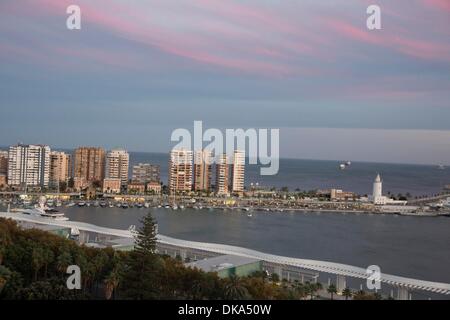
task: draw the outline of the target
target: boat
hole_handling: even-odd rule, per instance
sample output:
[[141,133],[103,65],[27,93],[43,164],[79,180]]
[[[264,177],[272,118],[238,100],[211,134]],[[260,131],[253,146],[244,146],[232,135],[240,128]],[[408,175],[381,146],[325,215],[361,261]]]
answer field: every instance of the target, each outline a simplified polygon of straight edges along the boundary
[[144,205],[145,208],[149,208],[150,206],[151,205],[147,202],[145,202]]
[[141,203],[139,203],[135,205],[137,206],[135,207],[139,208],[143,208],[143,204]]
[[339,166],[341,170],[343,170],[347,167],[346,166],[345,164],[340,164],[340,166]]
[[109,208],[114,208],[114,204],[113,203],[109,203],[108,207],[109,205]]
[[126,203],[122,203],[121,207],[124,209],[130,208],[128,207],[130,206]]
[[107,203],[103,201],[101,203],[100,201],[100,205],[103,209],[104,208],[107,206]]
[[94,207],[99,207],[100,205],[101,204],[97,201],[96,200],[93,204]]
[[253,214],[252,213],[248,213],[247,216],[248,217],[253,217]]
[[86,206],[86,202],[82,201],[80,201],[79,203],[78,201],[78,206],[81,207],[82,207]]
[[70,202],[70,203],[65,206],[67,207],[72,207],[76,205],[75,202]]
[[39,216],[45,218],[47,218],[59,221],[65,221],[70,220],[66,217],[65,217],[64,213],[58,211],[58,210],[41,205],[39,207],[24,209],[19,209],[15,211],[18,212],[25,214],[28,214],[34,216]]

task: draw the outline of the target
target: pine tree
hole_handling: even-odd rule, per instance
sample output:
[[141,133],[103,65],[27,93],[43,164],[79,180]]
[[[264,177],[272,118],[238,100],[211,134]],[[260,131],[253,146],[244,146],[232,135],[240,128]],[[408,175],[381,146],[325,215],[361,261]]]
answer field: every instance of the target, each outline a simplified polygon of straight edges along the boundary
[[160,289],[162,274],[162,262],[159,256],[155,254],[156,246],[156,224],[150,212],[141,220],[142,226],[135,236],[135,248],[129,255],[123,274],[123,279],[121,285],[121,292],[124,298],[144,300],[160,298]]

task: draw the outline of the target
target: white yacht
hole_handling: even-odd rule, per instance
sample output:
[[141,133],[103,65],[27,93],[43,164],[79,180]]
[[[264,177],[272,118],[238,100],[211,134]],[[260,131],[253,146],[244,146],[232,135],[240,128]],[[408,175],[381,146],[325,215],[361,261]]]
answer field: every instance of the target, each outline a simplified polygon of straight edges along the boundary
[[70,219],[66,217],[65,217],[64,213],[60,212],[56,209],[50,208],[44,206],[40,206],[40,207],[31,208],[19,209],[16,211],[24,214],[28,214],[34,216],[38,216],[46,218],[48,218],[61,221],[66,221]]

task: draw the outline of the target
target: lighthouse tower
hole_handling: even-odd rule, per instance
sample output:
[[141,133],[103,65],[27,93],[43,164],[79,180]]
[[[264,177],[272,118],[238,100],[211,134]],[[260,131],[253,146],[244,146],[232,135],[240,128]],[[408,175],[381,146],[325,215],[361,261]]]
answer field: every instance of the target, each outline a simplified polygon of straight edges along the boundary
[[383,202],[384,197],[382,195],[382,181],[380,175],[378,174],[373,184],[373,202],[376,204],[383,204],[384,200]]

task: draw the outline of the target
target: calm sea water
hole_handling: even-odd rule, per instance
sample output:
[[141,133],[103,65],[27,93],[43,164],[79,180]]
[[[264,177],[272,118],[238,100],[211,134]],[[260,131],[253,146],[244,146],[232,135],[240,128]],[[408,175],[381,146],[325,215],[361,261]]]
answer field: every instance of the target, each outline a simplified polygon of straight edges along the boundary
[[72,220],[82,221],[113,228],[127,228],[131,225],[139,226],[139,220],[150,209],[159,224],[160,233],[177,238],[196,241],[222,243],[255,249],[264,252],[288,256],[337,262],[363,267],[375,264],[381,267],[382,272],[432,281],[450,282],[450,218],[442,217],[408,217],[390,215],[303,213],[271,213],[255,212],[251,218],[244,213],[232,211],[217,211],[188,209],[182,210],[154,209],[86,208],[65,208],[66,215]]
[[[258,165],[246,165],[246,185],[257,182],[264,186],[280,188],[286,186],[293,190],[297,188],[305,190],[336,188],[356,192],[360,194],[368,194],[372,192],[372,184],[378,172],[384,180],[383,188],[385,193],[390,192],[394,194],[400,193],[404,194],[409,193],[414,196],[429,195],[439,193],[446,184],[450,184],[450,168],[440,170],[435,166],[354,162],[345,170],[339,170],[339,162],[335,161],[303,160],[291,159],[281,159],[279,173],[273,176],[260,176]],[[161,165],[161,178],[166,184],[168,173],[168,155],[156,153],[130,153],[131,166],[140,162],[147,162]]]

